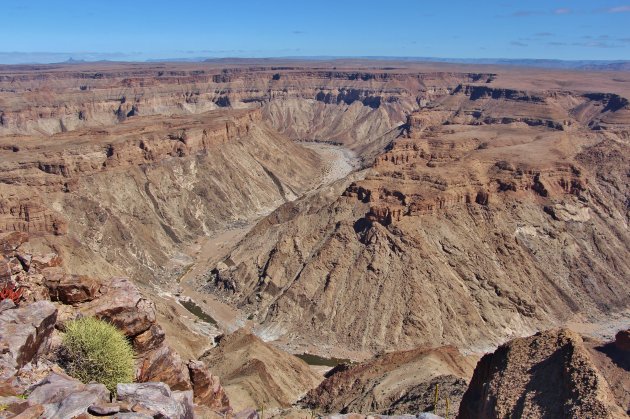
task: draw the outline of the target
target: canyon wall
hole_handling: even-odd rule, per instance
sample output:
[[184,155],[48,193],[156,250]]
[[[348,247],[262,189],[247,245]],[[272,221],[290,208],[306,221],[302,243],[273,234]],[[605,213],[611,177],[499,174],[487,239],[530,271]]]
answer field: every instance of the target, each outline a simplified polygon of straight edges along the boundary
[[[254,315],[260,336],[299,345],[317,342],[323,352],[339,347],[373,351],[450,343],[473,350],[485,349],[507,338],[564,322],[587,313],[592,321],[626,308],[630,300],[628,289],[628,198],[630,194],[626,180],[630,146],[627,141],[629,106],[611,107],[588,96],[563,92],[527,92],[457,87],[410,116],[400,135],[375,160],[375,164],[360,177],[337,185],[337,190],[284,205],[253,229],[229,256],[229,269],[216,269],[206,287]],[[576,110],[588,107],[600,109],[588,118],[575,119]]]

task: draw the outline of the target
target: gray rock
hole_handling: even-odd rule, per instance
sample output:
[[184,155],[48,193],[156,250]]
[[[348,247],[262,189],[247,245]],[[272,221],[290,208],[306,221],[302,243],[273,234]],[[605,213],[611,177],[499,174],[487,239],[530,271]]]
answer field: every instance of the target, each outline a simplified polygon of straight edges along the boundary
[[9,298],[2,300],[0,303],[0,313],[1,313],[6,310],[11,309],[16,307],[15,303],[10,299]]
[[85,387],[83,391],[72,393],[58,403],[48,404],[44,405],[44,417],[52,419],[59,419],[72,418],[87,412],[90,406],[98,402],[105,402],[109,397],[110,393],[103,384],[92,384]]
[[113,415],[113,419],[153,419],[153,416],[148,415],[140,413],[130,412],[127,412],[123,413],[119,413],[114,416]]
[[33,405],[40,404],[44,406],[44,417],[49,418],[65,418],[74,417],[82,413],[87,412],[89,407],[95,404],[103,403],[109,401],[110,393],[104,385],[100,384],[90,384],[86,385],[77,380],[62,374],[52,373],[30,389],[29,393],[28,402]]
[[180,403],[184,410],[184,414],[183,418],[190,419],[194,419],[194,400],[193,402],[194,397],[192,389],[187,391],[173,391],[173,398]]
[[159,382],[153,383],[117,384],[117,399],[142,408],[171,419],[193,419],[192,404],[192,391],[177,392],[172,392],[167,384]]
[[45,378],[30,388],[28,392],[29,396],[28,399],[31,404],[44,404],[57,403],[61,401],[72,393],[82,391],[85,387],[85,385],[79,381],[64,374],[52,373]]
[[18,369],[30,362],[36,360],[39,356],[48,352],[49,348],[50,337],[53,331],[57,316],[57,310],[53,304],[48,301],[39,301],[29,305],[0,312],[0,347],[7,348],[0,356],[0,364],[3,368],[2,378],[8,378],[14,375]]

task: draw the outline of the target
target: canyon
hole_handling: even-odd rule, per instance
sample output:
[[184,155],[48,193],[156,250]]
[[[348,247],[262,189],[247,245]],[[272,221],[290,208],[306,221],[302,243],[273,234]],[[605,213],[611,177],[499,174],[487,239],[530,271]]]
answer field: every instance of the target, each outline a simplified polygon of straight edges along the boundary
[[[492,66],[349,60],[276,62],[113,63],[0,67],[0,238],[24,233],[23,252],[5,254],[9,280],[28,287],[35,277],[11,271],[22,255],[54,255],[55,278],[90,278],[113,287],[130,287],[119,278],[128,277],[138,296],[151,301],[155,327],[129,334],[136,341],[161,336],[138,371],[138,381],[163,381],[175,392],[194,388],[194,376],[205,370],[221,379],[222,389],[236,410],[265,407],[280,415],[353,413],[402,414],[436,410],[432,392],[438,387],[448,396],[451,415],[462,417],[503,417],[518,408],[537,417],[569,411],[576,417],[621,417],[628,411],[627,370],[614,361],[620,356],[596,349],[630,326],[630,231],[630,75],[626,72],[597,72],[511,68]],[[527,372],[516,369],[499,370],[509,356],[558,363],[560,369],[589,368],[567,385],[567,393],[592,402],[581,411],[567,395],[566,399],[514,401],[543,382],[518,385]],[[353,360],[326,372],[293,356],[302,354]],[[53,278],[30,300],[58,300]],[[480,405],[482,383],[495,383],[491,389],[497,402]],[[170,372],[159,374],[160,365],[177,365],[179,381]],[[530,353],[525,339],[533,339],[542,349]],[[505,375],[516,383],[507,390],[499,386]],[[577,349],[572,359],[551,352]],[[90,313],[90,301],[77,303],[78,309]]]

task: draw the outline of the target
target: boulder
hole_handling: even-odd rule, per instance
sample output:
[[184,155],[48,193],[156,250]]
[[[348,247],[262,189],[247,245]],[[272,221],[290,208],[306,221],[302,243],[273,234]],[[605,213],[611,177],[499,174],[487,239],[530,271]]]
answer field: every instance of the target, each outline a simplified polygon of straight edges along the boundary
[[109,400],[110,392],[103,384],[85,384],[64,374],[56,373],[51,374],[31,388],[29,392],[28,402],[32,405],[42,405],[44,409],[44,417],[51,418],[65,418],[76,417],[87,412],[90,406],[100,403],[104,403]]
[[59,373],[52,373],[29,389],[29,395],[28,399],[31,404],[46,404],[57,403],[73,393],[84,389],[85,385],[78,380],[72,378],[65,374]]
[[67,274],[60,269],[47,269],[45,272],[45,285],[48,289],[50,297],[52,301],[59,301],[65,304],[75,304],[90,301],[94,299],[100,287],[100,283],[90,277],[82,275],[71,275]]
[[79,311],[86,316],[94,316],[101,319],[109,321],[122,331],[127,337],[134,337],[149,329],[156,321],[155,309],[151,302],[143,298],[138,289],[126,278],[112,278],[109,283],[101,287],[101,297],[89,302],[83,304],[79,307]]
[[119,384],[117,387],[117,400],[130,403],[135,406],[139,406],[146,410],[154,413],[154,418],[158,415],[173,419],[193,419],[193,396],[192,391],[172,391],[166,383],[153,382],[148,383]]
[[179,354],[169,347],[163,344],[156,349],[149,352],[143,357],[139,359],[137,370],[137,381],[142,382],[157,381],[161,381],[167,384],[174,390],[188,390],[192,389],[188,368],[179,355]]
[[87,413],[89,407],[98,402],[106,402],[109,398],[110,393],[104,385],[100,384],[88,384],[80,391],[72,393],[58,403],[48,404],[44,405],[44,417],[51,418],[73,418],[83,413]]
[[39,271],[43,270],[47,268],[56,267],[60,266],[62,260],[61,260],[60,256],[56,253],[48,253],[46,254],[37,254],[32,256],[30,263],[30,267],[34,269]]
[[204,405],[217,410],[230,410],[230,402],[222,386],[218,377],[212,375],[207,366],[202,361],[189,361],[188,366],[193,389],[194,401],[197,404]]
[[142,333],[136,336],[133,341],[133,347],[137,354],[145,353],[158,347],[164,342],[165,338],[165,334],[162,328],[157,324],[153,324],[149,329]]
[[0,356],[0,364],[3,368],[2,377],[7,378],[15,374],[18,369],[42,355],[48,352],[50,338],[56,322],[57,311],[54,305],[47,301],[40,301],[29,305],[14,309],[3,311],[0,315],[0,347],[7,348]]
[[41,417],[44,412],[44,406],[40,405],[34,405],[26,409],[17,415],[12,417],[12,419],[36,419],[41,418]]

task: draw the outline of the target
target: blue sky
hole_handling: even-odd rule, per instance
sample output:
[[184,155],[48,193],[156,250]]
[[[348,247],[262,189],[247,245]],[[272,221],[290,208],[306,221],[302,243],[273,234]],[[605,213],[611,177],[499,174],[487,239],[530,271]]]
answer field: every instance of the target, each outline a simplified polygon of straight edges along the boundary
[[0,62],[35,61],[62,61],[69,57],[95,59],[142,60],[149,58],[190,57],[341,56],[400,56],[478,58],[531,58],[607,60],[630,59],[630,0],[535,0],[427,1],[419,0],[303,1],[299,0],[263,1],[225,0],[219,1],[177,0],[171,1],[119,0],[0,0]]

